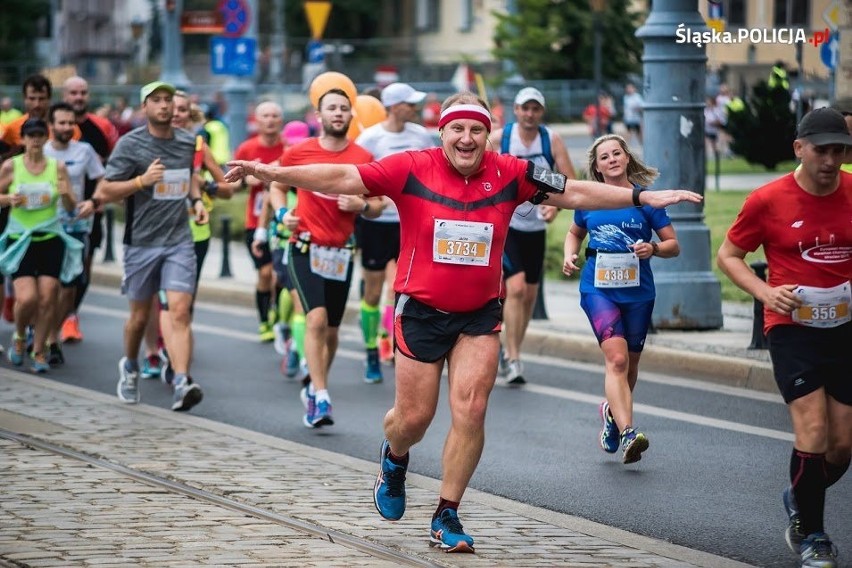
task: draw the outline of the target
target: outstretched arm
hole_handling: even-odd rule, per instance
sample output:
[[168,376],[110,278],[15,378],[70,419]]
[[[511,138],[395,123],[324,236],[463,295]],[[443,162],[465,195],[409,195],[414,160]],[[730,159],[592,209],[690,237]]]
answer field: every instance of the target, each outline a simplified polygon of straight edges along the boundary
[[250,174],[263,182],[278,182],[288,186],[292,186],[325,193],[358,195],[369,193],[362,180],[355,165],[349,164],[319,164],[285,167],[266,164],[255,161],[236,160],[228,163],[230,169],[225,175],[226,181],[231,182],[238,180]]
[[[564,193],[558,194],[551,194],[544,203],[566,209],[581,209],[586,210],[609,209],[618,209],[635,205],[633,201],[633,189],[621,187],[591,181],[567,180]],[[700,194],[685,190],[647,190],[639,193],[639,205],[649,205],[655,208],[661,208],[681,202],[700,202],[704,199]]]

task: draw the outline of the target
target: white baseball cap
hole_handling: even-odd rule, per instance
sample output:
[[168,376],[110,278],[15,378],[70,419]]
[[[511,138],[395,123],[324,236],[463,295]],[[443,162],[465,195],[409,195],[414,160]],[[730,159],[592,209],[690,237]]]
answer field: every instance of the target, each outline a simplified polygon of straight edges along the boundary
[[513,103],[516,105],[522,105],[529,101],[533,101],[537,102],[544,107],[545,105],[545,99],[542,93],[538,89],[531,87],[525,87],[518,92]]
[[408,84],[396,82],[390,84],[383,89],[380,96],[383,106],[388,107],[401,103],[418,104],[422,102],[426,97],[426,93],[416,90]]

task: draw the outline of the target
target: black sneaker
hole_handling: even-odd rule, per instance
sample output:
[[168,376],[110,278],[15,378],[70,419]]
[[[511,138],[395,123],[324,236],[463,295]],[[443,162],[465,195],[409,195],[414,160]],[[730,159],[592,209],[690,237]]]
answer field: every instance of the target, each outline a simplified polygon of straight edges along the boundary
[[52,366],[61,365],[65,362],[63,353],[61,348],[58,343],[51,343],[48,347],[48,363]]

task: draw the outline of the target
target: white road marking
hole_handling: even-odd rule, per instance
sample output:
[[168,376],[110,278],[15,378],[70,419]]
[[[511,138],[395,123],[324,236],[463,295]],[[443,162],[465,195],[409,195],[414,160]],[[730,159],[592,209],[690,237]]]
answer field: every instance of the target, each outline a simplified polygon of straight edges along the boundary
[[[792,433],[686,413],[649,405],[636,403],[634,407],[634,413],[642,414],[709,427],[786,441],[794,441]],[[710,385],[697,381],[655,374],[643,374],[641,380],[706,391],[719,392],[724,394],[765,401],[775,402],[778,397],[769,394],[720,385]],[[555,387],[528,383],[518,390],[595,405],[600,404],[601,396]],[[230,338],[251,343],[257,343],[257,333],[244,332],[213,325],[193,323],[193,332]],[[603,373],[603,366],[571,362],[552,357],[538,356],[529,356],[525,360],[551,366],[569,369],[576,369]],[[84,305],[81,311],[123,320],[127,318],[127,310],[88,305]],[[242,308],[210,309],[220,307],[207,304],[197,304],[196,308],[223,313],[253,315],[253,310]],[[339,348],[336,356],[363,362],[365,356],[362,351]],[[341,337],[359,336],[341,328]]]

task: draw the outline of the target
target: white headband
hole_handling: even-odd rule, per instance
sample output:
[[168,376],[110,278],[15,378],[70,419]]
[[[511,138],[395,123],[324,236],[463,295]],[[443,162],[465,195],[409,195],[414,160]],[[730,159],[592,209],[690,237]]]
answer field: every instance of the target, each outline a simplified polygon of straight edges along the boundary
[[492,126],[490,113],[484,107],[474,104],[461,104],[451,106],[442,111],[438,126],[439,129],[443,128],[445,125],[454,120],[461,119],[471,119],[481,121],[486,127],[487,131],[491,131]]

